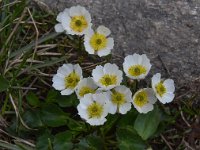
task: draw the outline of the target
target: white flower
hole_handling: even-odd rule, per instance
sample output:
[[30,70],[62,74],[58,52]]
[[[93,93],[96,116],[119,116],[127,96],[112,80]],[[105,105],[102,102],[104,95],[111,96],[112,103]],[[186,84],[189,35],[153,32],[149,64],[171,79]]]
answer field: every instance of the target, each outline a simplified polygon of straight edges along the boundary
[[134,106],[137,110],[138,112],[142,113],[146,113],[152,110],[153,110],[153,105],[157,100],[154,94],[154,93],[153,89],[149,88],[145,88],[143,89],[142,89],[136,92],[133,97],[133,101],[132,102]]
[[58,13],[57,20],[59,22],[55,27],[56,32],[61,32],[66,31],[67,34],[76,35],[83,35],[87,33],[91,28],[91,26],[92,26],[90,13],[83,7],[78,5],[79,6],[74,6],[68,9],[67,7],[63,12]]
[[95,67],[97,68],[93,69],[92,74],[93,79],[99,87],[103,90],[108,90],[120,85],[120,84],[122,81],[122,70],[121,72],[116,64],[112,64],[108,63],[103,66],[105,67],[101,66],[97,66]]
[[123,86],[120,86],[116,87],[110,91],[107,92],[110,94],[108,94],[110,102],[111,102],[109,109],[109,113],[114,114],[117,112],[121,113],[122,114],[126,114],[131,108],[132,97],[132,93],[131,93],[130,89],[125,86],[121,85]]
[[108,37],[110,34],[111,33],[109,29],[103,26],[99,26],[95,32],[91,29],[90,32],[87,33],[84,38],[84,42],[85,50],[90,54],[96,54],[101,57],[101,56],[105,56],[111,53],[111,49],[113,49],[114,43],[114,42],[113,38]]
[[91,93],[95,93],[95,92],[98,87],[94,82],[92,78],[90,77],[86,78],[85,78],[80,81],[77,87],[76,91],[77,97],[80,99],[81,98],[86,94]]
[[124,61],[123,66],[124,71],[129,78],[134,79],[144,79],[146,77],[150,70],[151,66],[150,61],[145,54],[140,55],[135,53],[136,54],[126,56]]
[[161,80],[161,75],[162,74],[159,73],[155,74],[152,78],[152,87],[156,95],[156,96],[160,102],[164,104],[167,103],[171,102],[174,98],[175,97],[174,93],[175,89],[174,82],[172,79]]
[[82,118],[86,120],[86,122],[90,124],[91,125],[103,125],[105,123],[106,119],[105,117],[109,114],[108,113],[109,106],[107,102],[109,101],[106,95],[108,95],[104,92],[105,93],[91,94],[87,94],[83,96],[80,100],[80,102],[78,106],[77,105],[78,113],[81,117]]
[[61,94],[64,95],[69,95],[73,93],[77,86],[79,82],[83,77],[82,76],[82,71],[81,67],[77,64],[76,65],[68,64],[63,64],[63,66],[59,67],[56,74],[53,77],[53,84],[52,86],[57,90],[61,91]]

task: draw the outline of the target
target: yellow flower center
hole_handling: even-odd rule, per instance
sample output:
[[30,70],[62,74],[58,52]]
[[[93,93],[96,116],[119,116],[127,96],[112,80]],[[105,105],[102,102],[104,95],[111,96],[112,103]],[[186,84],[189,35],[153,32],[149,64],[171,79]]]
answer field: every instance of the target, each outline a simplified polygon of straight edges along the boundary
[[76,32],[83,32],[83,30],[85,30],[88,26],[88,24],[86,18],[83,16],[74,16],[71,18],[70,27],[71,29]]
[[163,82],[160,82],[155,86],[156,90],[156,91],[161,98],[166,92],[166,88],[163,84]]
[[95,90],[87,86],[84,86],[80,89],[79,94],[82,98],[85,94],[91,93],[95,93]]
[[135,97],[134,102],[137,106],[142,107],[146,104],[148,103],[148,97],[146,92],[144,91],[142,91],[138,93],[137,94]]
[[99,82],[103,85],[106,86],[113,85],[117,84],[117,76],[115,75],[105,74],[100,80]]
[[117,105],[121,105],[125,103],[125,95],[121,93],[116,91],[112,91],[111,99],[113,103]]
[[128,70],[128,73],[132,76],[136,77],[142,75],[140,74],[145,74],[147,70],[146,69],[144,66],[140,65],[133,65],[135,66],[131,66]]
[[105,35],[97,33],[94,33],[90,40],[90,44],[92,48],[96,51],[98,51],[105,48],[107,44],[107,39]]
[[68,76],[65,77],[65,87],[67,88],[74,89],[77,85],[80,80],[80,76],[75,72],[70,73]]
[[96,102],[93,102],[92,104],[88,106],[87,110],[89,118],[100,118],[102,116],[103,110],[103,106],[100,104]]

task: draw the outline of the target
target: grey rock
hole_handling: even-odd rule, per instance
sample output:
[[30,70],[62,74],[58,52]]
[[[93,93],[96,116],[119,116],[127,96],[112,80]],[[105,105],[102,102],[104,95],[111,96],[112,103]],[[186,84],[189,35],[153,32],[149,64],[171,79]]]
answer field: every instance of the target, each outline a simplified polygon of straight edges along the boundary
[[163,73],[163,77],[169,77],[175,79],[177,87],[180,87],[184,85],[188,85],[188,83],[195,82],[200,79],[200,0],[40,0],[40,2],[44,2],[52,11],[57,12],[64,10],[64,8],[70,7],[78,4],[86,7],[90,12],[92,16],[94,25],[97,26],[102,24],[110,28],[115,41],[115,46],[113,52],[114,56],[120,56],[120,61],[117,61],[120,65],[123,61],[123,57],[129,54],[138,53],[140,54],[145,53],[150,58],[153,65],[151,72],[151,74],[159,72]]

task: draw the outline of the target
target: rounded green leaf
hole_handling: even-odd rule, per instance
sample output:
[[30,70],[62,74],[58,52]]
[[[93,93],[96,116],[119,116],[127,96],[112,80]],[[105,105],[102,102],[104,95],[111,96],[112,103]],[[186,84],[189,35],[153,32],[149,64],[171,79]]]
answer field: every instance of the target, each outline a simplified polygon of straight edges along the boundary
[[159,107],[155,107],[153,111],[149,112],[146,114],[139,114],[136,119],[134,125],[134,127],[137,132],[142,138],[142,139],[146,140],[147,139],[155,133],[157,129],[161,119],[161,113],[159,109],[157,108]]
[[50,149],[52,146],[51,140],[52,142],[53,137],[50,133],[46,132],[46,133],[41,136],[40,136],[37,138],[36,147],[37,150],[50,150]]
[[68,150],[72,149],[73,145],[73,143],[71,141],[72,137],[72,133],[68,131],[60,133],[59,133],[55,136],[53,144],[54,144],[54,150]]
[[132,126],[125,126],[127,127],[119,128],[117,130],[117,139],[119,143],[119,149],[122,150],[144,150],[146,146],[145,142],[140,138],[142,137],[140,137]]
[[104,143],[104,142],[101,137],[94,135],[89,135],[89,137],[88,135],[86,139],[88,144],[89,144],[90,148],[90,149],[99,150],[103,150],[105,146]]
[[78,105],[79,101],[77,98],[76,94],[74,94],[66,96],[60,95],[57,97],[56,101],[60,107],[68,107],[75,106],[76,107]]
[[23,118],[26,124],[31,127],[34,128],[38,128],[44,126],[44,124],[43,124],[41,119],[40,116],[39,111],[35,111],[29,110],[31,111],[26,111],[24,115],[23,114]]
[[36,107],[40,106],[40,102],[38,97],[32,92],[29,92],[26,97],[27,101],[28,101],[29,105]]
[[60,109],[57,105],[53,104],[47,104],[49,105],[45,105],[44,108],[43,106],[40,114],[40,116],[44,124],[48,125],[46,126],[54,127],[58,127],[66,124],[67,122],[68,117],[67,113],[63,112],[62,109]]

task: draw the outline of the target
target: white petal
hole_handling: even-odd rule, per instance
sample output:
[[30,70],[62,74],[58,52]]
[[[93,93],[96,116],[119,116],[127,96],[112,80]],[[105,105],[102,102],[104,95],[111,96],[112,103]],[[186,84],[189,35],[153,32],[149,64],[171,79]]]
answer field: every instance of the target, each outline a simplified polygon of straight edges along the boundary
[[165,84],[163,85],[167,88],[167,92],[173,93],[175,90],[174,81],[172,79],[168,79],[166,80],[165,80],[163,84]]
[[85,119],[89,119],[88,118],[87,110],[82,108],[80,103],[77,107],[78,113],[79,114],[81,118]]
[[66,89],[62,91],[61,90],[61,95],[69,95],[73,93],[75,91],[72,89]]
[[56,20],[59,22],[61,22],[61,19],[63,12],[60,12],[57,16]]
[[64,90],[65,89],[65,85],[63,84],[57,83],[53,83],[52,86],[57,90]]
[[105,48],[107,49],[104,49],[97,51],[97,55],[100,57],[109,55],[111,53],[111,49]]
[[142,55],[137,54],[135,56],[137,55],[137,64],[142,64]]
[[111,89],[119,85],[120,84],[113,85],[105,86],[101,84],[98,86],[100,86],[102,90],[106,90],[106,91]]
[[121,70],[118,70],[117,73],[117,85],[120,85],[123,79],[123,74]]
[[128,74],[128,71],[131,66],[136,65],[136,62],[133,56],[134,55],[129,55],[125,57],[123,64],[123,68],[125,73]]
[[111,114],[115,114],[117,110],[117,105],[113,104],[111,104],[109,108],[109,113]]
[[61,77],[56,74],[55,76],[54,74],[52,81],[54,82],[61,83],[65,83],[64,80],[65,79]]
[[55,31],[59,33],[59,32],[63,32],[64,30],[61,24],[62,23],[57,23],[59,24],[56,24],[54,28],[55,28]]
[[86,106],[90,105],[93,101],[92,94],[85,94],[87,95],[83,95],[85,96],[80,99],[80,103],[84,106]]
[[149,88],[147,88],[143,89],[147,92],[148,99],[151,104],[154,104],[157,100],[157,99],[154,93],[153,89]]
[[86,10],[84,12],[85,19],[86,17],[87,22],[91,22],[91,17],[90,13]]
[[102,125],[106,122],[106,118],[102,118],[98,119],[96,118],[92,118],[87,120],[86,120],[89,124],[94,126],[97,125]]
[[113,49],[114,45],[114,39],[112,38],[107,38],[107,48],[109,49]]
[[149,103],[150,104],[147,104],[142,107],[141,108],[141,112],[144,113],[148,113],[148,112],[153,110],[153,105]]
[[94,30],[90,28],[89,30],[88,28],[88,32],[85,34],[84,38],[84,41],[90,41],[91,38],[94,34]]
[[147,71],[148,73],[152,65],[151,66],[150,61],[147,57],[146,54],[144,54],[140,57],[142,57],[142,62],[140,63],[144,66],[145,66],[146,69],[147,67]]
[[113,89],[116,90],[116,91],[121,93],[125,95],[126,99],[127,102],[131,102],[132,100],[132,91],[131,93],[130,89],[123,85],[116,87]]
[[79,64],[75,64],[77,65],[74,65],[74,69],[75,71],[80,77],[82,80],[82,70]]
[[71,64],[63,64],[62,69],[66,71],[67,73],[71,73],[73,70],[73,65]]
[[167,93],[163,95],[162,99],[160,99],[160,102],[164,104],[166,103],[170,103],[172,100],[173,102],[173,100],[175,96],[173,93]]
[[89,41],[84,41],[84,46],[86,51],[90,54],[94,54],[95,53],[94,49],[90,46]]
[[131,103],[126,103],[122,105],[119,107],[119,112],[122,114],[126,114],[131,108]]
[[70,26],[71,18],[70,18],[68,13],[64,12],[63,13],[61,16],[61,23],[64,29],[68,32],[70,32],[71,31]]
[[109,36],[111,32],[108,28],[102,25],[97,28],[97,32],[106,36]]
[[106,63],[104,66],[103,70],[104,74],[116,74],[118,72],[119,68],[116,64],[114,64]]
[[103,67],[101,66],[96,66],[95,70],[94,68],[92,72],[93,80],[96,82],[98,82],[100,78],[104,75],[103,71]]
[[65,8],[63,12],[69,15],[69,9],[67,8]]
[[78,6],[74,6],[69,9],[69,14],[71,17],[75,16],[79,16],[83,15],[83,12],[86,11],[85,8],[79,5]]
[[106,101],[108,101],[106,94],[108,93],[104,92],[103,93],[93,94],[92,96],[94,100],[100,104],[105,105],[106,103]]
[[95,83],[93,79],[90,77],[86,78],[87,80],[87,84],[90,88],[95,89],[99,88],[98,87]]
[[154,75],[153,76],[151,80],[152,88],[154,88],[155,91],[155,85],[156,85],[160,82],[161,78],[161,74],[159,73],[158,73]]
[[106,48],[102,49],[98,51],[97,52],[98,56],[103,57],[101,56],[105,56],[111,53],[111,48],[112,50],[114,46],[114,42],[113,38],[107,38],[107,43],[108,41]]
[[57,71],[57,75],[58,73],[63,75],[65,77],[69,75],[73,70],[71,70],[67,69],[62,66],[63,67],[59,67]]

